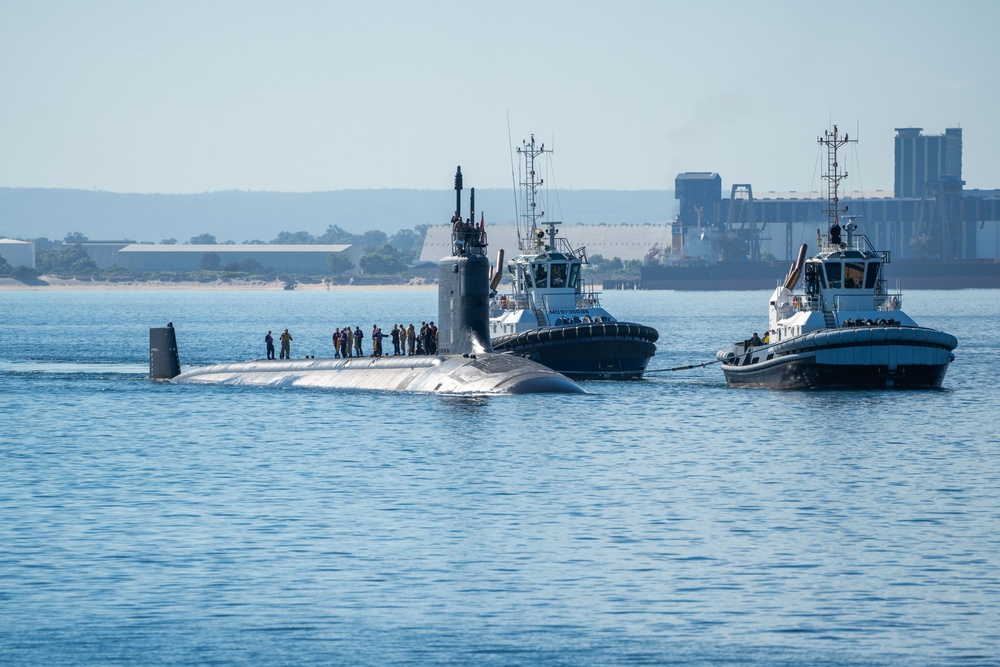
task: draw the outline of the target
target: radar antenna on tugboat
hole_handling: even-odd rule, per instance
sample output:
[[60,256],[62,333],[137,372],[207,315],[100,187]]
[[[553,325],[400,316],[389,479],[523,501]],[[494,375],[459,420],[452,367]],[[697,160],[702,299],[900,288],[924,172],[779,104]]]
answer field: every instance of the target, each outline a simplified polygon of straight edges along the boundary
[[[546,233],[538,221],[545,216],[545,211],[539,211],[536,202],[538,190],[544,183],[544,179],[538,178],[535,163],[537,157],[553,153],[553,149],[545,149],[544,143],[536,144],[535,137],[532,133],[529,140],[524,140],[521,147],[516,148],[516,152],[524,156],[526,165],[525,178],[520,185],[524,189],[526,197],[526,204],[524,212],[520,214],[520,220],[518,224],[518,237],[520,242],[521,237],[520,228],[523,223],[525,231],[525,238],[536,246],[544,245]],[[548,227],[549,249],[555,249],[556,220],[549,220],[545,223]]]
[[821,176],[828,182],[827,202],[826,207],[823,211],[828,217],[828,238],[831,245],[836,246],[841,246],[841,228],[839,221],[842,212],[846,212],[847,208],[841,209],[839,203],[839,182],[848,176],[847,172],[840,173],[837,153],[840,148],[849,143],[857,143],[857,140],[850,140],[847,134],[840,136],[837,125],[833,125],[833,131],[825,130],[823,136],[818,138],[818,143],[825,145],[827,149],[827,172]]

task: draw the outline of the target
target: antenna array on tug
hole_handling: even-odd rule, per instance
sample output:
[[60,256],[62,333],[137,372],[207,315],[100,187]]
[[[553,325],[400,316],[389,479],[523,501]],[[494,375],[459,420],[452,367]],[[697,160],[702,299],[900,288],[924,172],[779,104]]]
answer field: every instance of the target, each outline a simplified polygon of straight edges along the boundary
[[[542,235],[535,233],[540,227],[538,223],[540,218],[545,217],[545,212],[537,210],[536,196],[538,188],[544,183],[544,179],[538,178],[535,166],[535,158],[548,153],[553,153],[553,149],[545,149],[544,143],[536,144],[534,134],[530,134],[530,139],[522,142],[523,146],[516,149],[518,153],[525,156],[526,168],[525,180],[520,183],[526,194],[525,211],[519,215],[524,221],[528,242],[538,244],[544,237],[544,231]],[[556,221],[547,220],[548,228],[549,244],[551,248],[555,248]]]
[[841,212],[846,212],[847,208],[839,209],[839,182],[848,176],[847,172],[840,173],[837,155],[838,149],[849,143],[857,143],[857,140],[850,140],[847,134],[840,136],[837,125],[833,125],[833,131],[825,130],[823,136],[818,138],[818,142],[826,146],[828,151],[827,164],[827,172],[821,176],[828,181],[827,207],[822,211],[828,215],[828,232],[831,244],[839,245],[840,230],[839,217]]

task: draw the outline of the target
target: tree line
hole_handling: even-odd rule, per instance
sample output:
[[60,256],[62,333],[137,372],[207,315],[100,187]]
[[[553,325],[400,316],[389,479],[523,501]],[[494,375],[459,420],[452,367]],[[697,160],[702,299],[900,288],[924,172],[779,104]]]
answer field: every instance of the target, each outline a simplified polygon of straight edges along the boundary
[[[81,245],[90,239],[80,232],[71,232],[61,241],[44,238],[33,239],[36,253],[36,268],[13,267],[0,255],[0,276],[9,276],[21,280],[47,275],[102,279],[214,279],[219,277],[272,279],[289,277],[279,275],[253,258],[224,265],[220,255],[209,251],[203,255],[199,272],[180,274],[161,272],[137,274],[117,265],[101,269]],[[331,253],[327,259],[328,275],[345,276],[358,268],[364,276],[400,277],[406,275],[409,268],[419,259],[428,225],[423,224],[388,235],[380,230],[371,230],[358,235],[331,224],[323,234],[316,236],[304,231],[293,232],[283,231],[270,241],[250,240],[242,242],[248,245],[351,245],[363,248],[356,268],[352,260],[341,253]],[[637,260],[622,260],[616,257],[607,259],[598,254],[591,256],[585,270],[592,279],[613,278],[637,278],[642,264]],[[188,243],[196,245],[236,245],[233,241],[218,242],[212,233],[203,233],[190,238]],[[160,240],[160,245],[174,245],[178,243],[176,238]]]
[[[304,231],[294,232],[282,231],[271,241],[253,240],[243,241],[248,245],[349,245],[362,247],[362,252],[357,265],[362,274],[373,276],[396,276],[402,274],[419,258],[428,224],[396,232],[390,236],[377,229],[358,235],[331,224],[323,234],[316,236]],[[0,276],[10,276],[20,279],[31,279],[45,274],[77,277],[100,278],[140,277],[119,266],[100,269],[81,244],[90,239],[79,231],[67,234],[62,241],[40,237],[32,240],[35,245],[35,270],[28,267],[12,267],[0,256]],[[218,253],[206,252],[202,258],[201,272],[236,274],[247,276],[273,277],[274,272],[256,260],[249,259],[224,265]],[[340,253],[330,253],[326,263],[330,275],[347,275],[356,268],[352,260]],[[212,233],[204,233],[192,237],[187,243],[199,245],[236,245],[233,241],[218,242]],[[174,245],[178,243],[176,238],[161,240],[160,245]]]

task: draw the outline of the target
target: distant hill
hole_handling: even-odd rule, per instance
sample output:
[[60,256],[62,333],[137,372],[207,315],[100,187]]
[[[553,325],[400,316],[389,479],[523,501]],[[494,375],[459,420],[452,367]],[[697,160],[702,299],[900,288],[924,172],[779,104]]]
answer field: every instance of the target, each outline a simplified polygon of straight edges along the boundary
[[[156,242],[173,237],[182,243],[199,234],[212,233],[219,242],[270,241],[283,231],[305,231],[319,236],[332,224],[355,234],[378,228],[389,234],[421,224],[447,224],[454,209],[455,191],[391,189],[293,193],[227,191],[198,194],[129,194],[81,190],[0,188],[0,236],[27,239],[42,237],[60,240],[70,233],[79,232],[93,240],[127,239]],[[566,190],[550,195],[558,210],[548,213],[563,222],[591,224],[667,222],[675,217],[676,203],[671,190],[618,191],[592,190]],[[490,222],[514,222],[514,197],[509,189],[476,189],[476,207]],[[463,213],[467,214],[469,190],[463,191]]]

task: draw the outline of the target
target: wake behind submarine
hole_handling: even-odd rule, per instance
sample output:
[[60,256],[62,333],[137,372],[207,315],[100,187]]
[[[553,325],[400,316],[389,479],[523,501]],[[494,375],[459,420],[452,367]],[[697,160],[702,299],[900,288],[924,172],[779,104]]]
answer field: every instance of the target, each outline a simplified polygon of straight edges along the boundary
[[486,255],[487,242],[485,228],[474,226],[474,188],[470,192],[470,215],[466,224],[461,223],[462,172],[459,166],[455,178],[457,223],[452,226],[452,255],[440,261],[438,292],[439,354],[426,356],[299,359],[280,361],[261,359],[204,366],[181,373],[175,330],[172,325],[150,329],[150,378],[180,384],[195,383],[278,387],[299,387],[464,394],[584,393],[580,386],[565,376],[537,363],[517,356],[494,353],[489,334],[490,263]]

